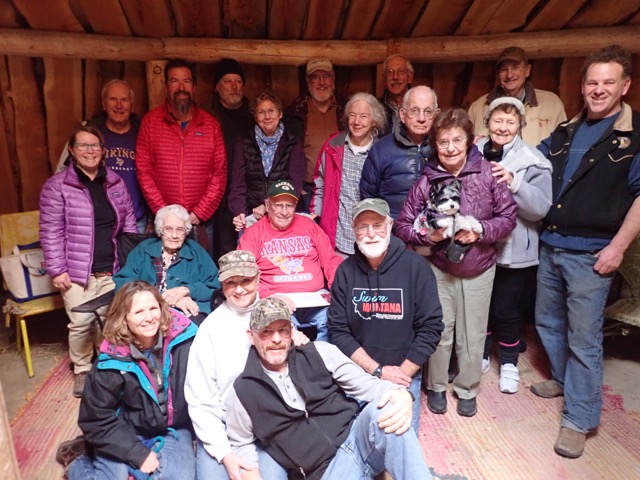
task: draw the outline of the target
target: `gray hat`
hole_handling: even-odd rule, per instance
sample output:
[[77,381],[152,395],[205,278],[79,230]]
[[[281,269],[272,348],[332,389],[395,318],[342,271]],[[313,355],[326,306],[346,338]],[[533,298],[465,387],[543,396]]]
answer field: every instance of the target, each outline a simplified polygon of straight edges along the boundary
[[236,250],[226,254],[219,258],[219,280],[222,281],[234,276],[255,277],[259,272],[259,271],[255,257],[252,252],[241,250]]
[[328,58],[314,58],[309,60],[306,66],[306,75],[310,75],[318,70],[324,70],[330,72],[334,71],[332,64]]
[[483,124],[487,126],[492,113],[498,106],[506,104],[512,105],[519,111],[521,119],[521,127],[524,127],[526,124],[526,110],[524,104],[518,99],[514,97],[506,96],[495,98],[489,105],[489,106],[485,112],[483,118]]
[[358,215],[366,211],[372,211],[382,216],[386,217],[390,216],[390,210],[388,204],[385,200],[374,198],[369,198],[360,201],[353,207],[352,214],[352,220],[355,220]]
[[255,306],[250,317],[250,329],[258,332],[263,330],[272,323],[279,320],[284,320],[291,321],[291,316],[289,308],[285,302],[275,297],[269,297],[259,301]]

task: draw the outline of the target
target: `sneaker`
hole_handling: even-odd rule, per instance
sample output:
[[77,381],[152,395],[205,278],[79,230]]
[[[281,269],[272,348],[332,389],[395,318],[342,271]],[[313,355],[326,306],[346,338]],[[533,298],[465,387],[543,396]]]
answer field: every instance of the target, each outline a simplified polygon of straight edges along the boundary
[[485,374],[490,371],[490,359],[488,358],[483,358],[482,361],[482,373]]
[[519,387],[519,371],[517,367],[513,364],[507,364],[501,365],[500,369],[499,388],[502,393],[507,393],[512,394],[517,392]]
[[442,414],[446,413],[447,409],[447,403],[446,392],[436,392],[428,389],[427,394],[427,404],[428,408],[432,413],[437,414]]
[[457,409],[457,413],[461,416],[470,417],[474,416],[477,412],[477,406],[476,397],[469,399],[458,399]]
[[553,398],[565,395],[564,394],[563,387],[559,383],[552,379],[534,384],[529,389],[536,395],[543,398]]
[[74,375],[73,392],[73,396],[77,398],[81,398],[83,393],[86,380],[87,372],[81,372]]
[[80,456],[86,455],[88,454],[87,445],[83,436],[81,435],[72,440],[62,442],[58,447],[56,454],[56,461],[65,468]]
[[586,440],[586,434],[571,429],[566,427],[561,427],[557,440],[554,446],[554,451],[559,455],[568,458],[579,458],[583,453]]

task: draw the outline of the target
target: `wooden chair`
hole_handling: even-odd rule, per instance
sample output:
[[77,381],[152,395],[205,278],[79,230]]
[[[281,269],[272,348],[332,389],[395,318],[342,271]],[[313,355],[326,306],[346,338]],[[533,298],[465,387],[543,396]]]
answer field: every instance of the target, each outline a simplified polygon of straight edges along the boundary
[[[4,307],[6,328],[10,326],[11,318],[15,317],[17,349],[20,353],[23,343],[28,374],[30,378],[34,376],[26,321],[28,317],[56,310],[64,307],[61,295],[54,295],[24,302],[18,302],[8,299]],[[11,255],[14,246],[30,244],[39,240],[39,211],[26,212],[0,215],[0,254],[4,256]]]
[[620,298],[610,305],[605,310],[605,318],[606,322],[603,330],[605,336],[620,334],[627,335],[636,332],[640,332],[640,235],[632,243],[627,250],[622,263],[618,271],[622,278],[623,284],[620,290]]

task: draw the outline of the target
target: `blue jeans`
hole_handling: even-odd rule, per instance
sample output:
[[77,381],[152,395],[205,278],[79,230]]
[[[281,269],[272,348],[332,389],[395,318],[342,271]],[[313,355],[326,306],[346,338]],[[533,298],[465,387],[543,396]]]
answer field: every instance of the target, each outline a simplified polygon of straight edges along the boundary
[[368,404],[353,423],[348,437],[339,448],[335,456],[322,477],[323,480],[354,480],[371,479],[385,470],[396,479],[410,479],[431,480],[432,476],[424,460],[422,451],[415,432],[411,429],[399,436],[394,433],[387,434],[377,426],[377,417],[390,407],[389,403],[379,410],[375,401]]
[[292,320],[296,325],[305,324],[311,324],[317,327],[317,335],[315,340],[329,342],[329,337],[327,323],[327,317],[328,307],[310,307],[308,308],[300,308],[296,310],[294,315],[292,315]]
[[550,361],[552,378],[564,387],[564,406],[561,425],[583,433],[597,427],[600,421],[602,401],[603,357],[602,340],[603,313],[612,277],[599,275],[592,269],[597,260],[592,253],[570,251],[550,247],[543,244],[540,251],[540,263],[537,276],[536,327]]
[[[197,440],[196,457],[196,478],[199,480],[229,480],[229,476],[223,463],[220,463],[206,451],[201,441]],[[268,454],[261,448],[256,446],[258,452],[259,462],[259,467],[262,478],[266,480],[270,479],[277,480],[287,480],[287,471],[281,466]]]
[[413,404],[412,421],[411,426],[417,437],[419,429],[420,408],[421,402],[421,387],[423,372],[422,368],[413,378],[408,389],[411,393],[415,399]]
[[[160,465],[149,477],[150,479],[177,480],[195,479],[196,465],[191,433],[183,428],[176,431],[177,437],[172,432],[164,436],[165,444],[157,454]],[[128,464],[106,457],[98,456],[94,459],[84,456],[80,456],[69,465],[67,472],[67,479],[72,480],[125,480],[129,478]]]

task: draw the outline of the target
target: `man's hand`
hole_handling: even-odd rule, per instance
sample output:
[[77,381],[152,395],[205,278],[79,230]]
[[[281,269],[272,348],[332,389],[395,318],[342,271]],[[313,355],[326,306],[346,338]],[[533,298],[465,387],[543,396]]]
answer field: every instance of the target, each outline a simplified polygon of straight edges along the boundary
[[151,451],[148,456],[140,467],[139,470],[144,473],[150,474],[154,472],[159,466],[159,462],[156,453],[153,451]]
[[197,216],[195,213],[191,212],[189,215],[189,218],[192,225],[199,225],[201,221]]
[[260,220],[266,213],[266,206],[263,204],[260,205],[252,209],[252,212],[256,220]]
[[401,388],[385,393],[377,403],[378,408],[383,408],[387,403],[391,402],[392,406],[390,409],[378,417],[378,426],[387,433],[395,433],[400,435],[407,431],[411,425],[413,406],[413,400],[411,395],[406,388]]
[[234,226],[236,231],[240,231],[244,229],[246,226],[246,217],[244,213],[242,213],[233,218],[232,222]]
[[385,365],[382,369],[381,379],[390,381],[397,384],[408,388],[412,380],[412,378],[404,373],[401,368],[402,367],[397,366]]
[[[251,477],[244,475],[242,475],[254,470],[254,467],[250,464],[246,462],[241,458],[233,453],[228,453],[222,460],[222,462],[225,467],[229,476],[230,480],[241,480],[246,479]],[[243,469],[246,472],[242,472]]]
[[606,275],[612,273],[619,267],[622,262],[624,254],[624,250],[621,250],[612,244],[610,244],[595,254],[597,261],[592,269],[601,275]]
[[310,342],[310,339],[302,332],[296,329],[295,325],[292,325],[292,339],[293,343],[296,347],[299,346],[307,344]]

